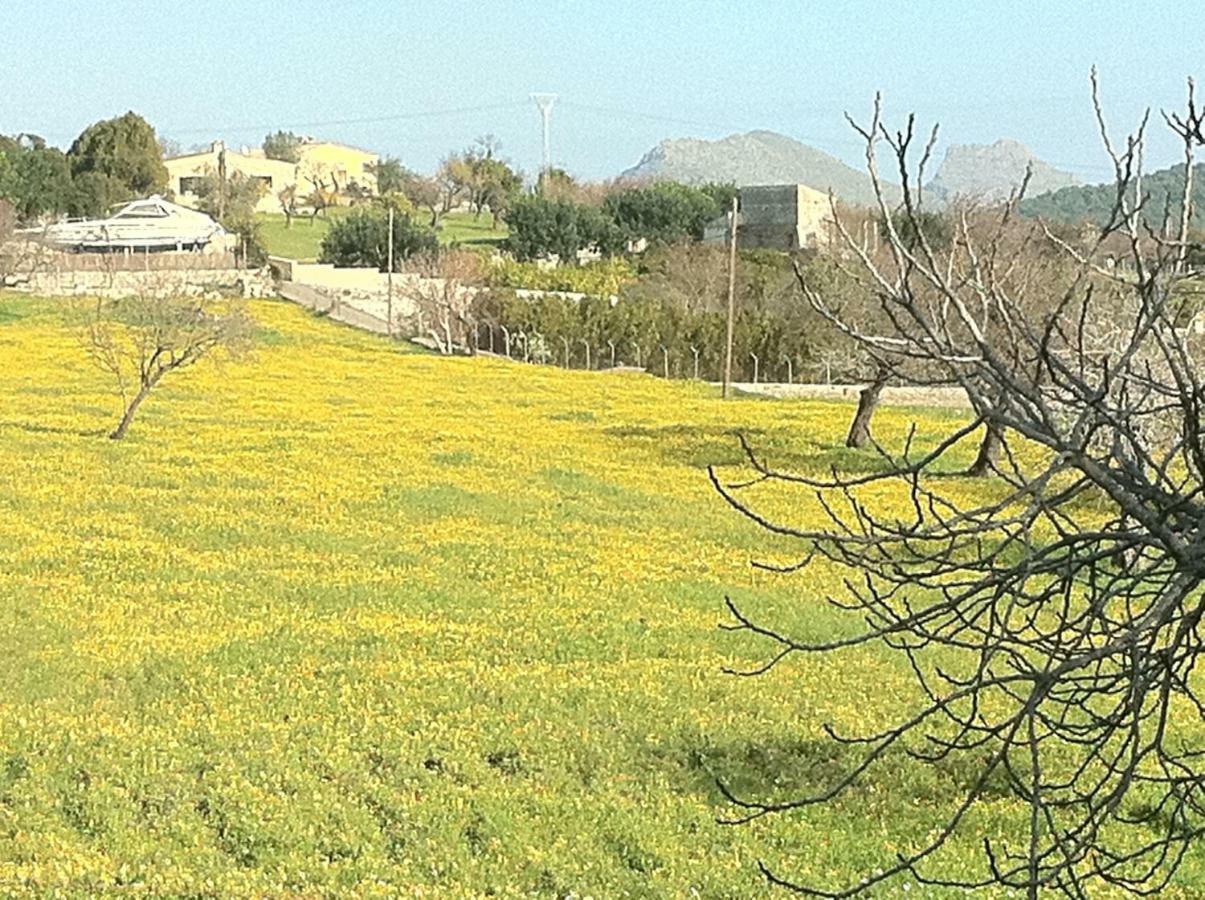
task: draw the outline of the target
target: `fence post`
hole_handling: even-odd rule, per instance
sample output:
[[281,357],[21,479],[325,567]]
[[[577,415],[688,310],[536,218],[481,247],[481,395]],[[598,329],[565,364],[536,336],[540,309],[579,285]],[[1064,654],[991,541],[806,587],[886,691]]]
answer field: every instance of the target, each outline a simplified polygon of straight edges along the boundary
[[591,364],[590,345],[587,339],[580,339],[585,349],[585,368],[589,371],[591,368]]
[[641,357],[641,349],[638,343],[634,345],[635,355],[635,362],[637,368],[642,368]]
[[610,367],[614,368],[616,364],[616,347],[614,341],[608,339],[607,343],[610,349]]
[[693,376],[694,380],[699,380],[699,366],[700,352],[698,348],[692,345],[690,348],[693,354]]
[[663,352],[663,366],[664,376],[667,381],[669,378],[668,351],[666,345],[660,345]]
[[565,353],[565,368],[571,368],[570,359],[570,343],[567,337],[562,335],[561,340],[563,344]]
[[790,357],[785,357],[783,358],[787,365],[787,374],[788,376],[787,381],[788,385],[793,383],[793,366],[792,361]]
[[511,357],[511,338],[510,333],[506,326],[500,326],[499,326],[503,334],[504,340],[505,355],[509,360]]
[[759,365],[760,361],[758,356],[753,353],[748,354],[752,359],[754,363],[753,376],[753,383],[754,385],[758,384],[759,376]]

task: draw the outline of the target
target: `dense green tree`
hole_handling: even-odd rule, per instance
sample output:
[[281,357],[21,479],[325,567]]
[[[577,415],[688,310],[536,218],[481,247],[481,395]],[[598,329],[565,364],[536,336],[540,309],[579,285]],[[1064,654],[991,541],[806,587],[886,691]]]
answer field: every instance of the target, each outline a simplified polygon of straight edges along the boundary
[[721,214],[722,210],[717,201],[706,190],[672,182],[660,182],[649,186],[630,188],[608,196],[604,202],[604,208],[614,221],[626,239],[633,240],[644,238],[651,242],[667,244],[689,239],[700,239],[707,222]]
[[721,183],[711,182],[700,186],[699,190],[705,194],[715,203],[718,215],[730,210],[733,198],[739,197],[739,188],[732,182],[725,182]]
[[0,135],[0,199],[6,200],[10,203],[16,199],[17,193],[16,167],[13,161],[17,153],[16,149],[7,149],[3,143],[5,139]]
[[105,185],[111,192],[105,199],[105,205],[164,191],[168,180],[161,149],[154,130],[146,120],[131,111],[122,116],[94,123],[84,130],[72,145],[67,154],[72,176],[78,177],[94,172],[106,177]]
[[19,149],[15,158],[11,160],[13,167],[12,179],[14,184],[11,199],[21,220],[29,221],[44,215],[52,215],[66,212],[70,207],[73,188],[70,166],[67,158],[59,149],[42,146]]
[[[361,208],[334,222],[321,244],[320,261],[340,266],[371,266],[383,271],[387,270],[389,229],[387,217],[381,209]],[[415,222],[407,215],[395,215],[393,249],[394,271],[400,271],[405,260],[416,254],[433,252],[439,247],[435,234],[430,228]]]
[[111,198],[123,195],[125,189],[121,182],[111,176],[95,171],[83,173],[72,180],[67,210],[70,215],[80,217],[102,217],[108,212]]
[[267,158],[293,163],[298,163],[300,159],[300,147],[303,142],[301,137],[292,132],[277,131],[266,136],[261,146]]
[[569,263],[575,262],[578,251],[594,246],[606,253],[614,252],[622,244],[621,237],[612,220],[600,209],[566,200],[552,199],[537,195],[528,195],[516,199],[508,214],[509,236],[505,245],[518,259],[527,260],[554,255]]

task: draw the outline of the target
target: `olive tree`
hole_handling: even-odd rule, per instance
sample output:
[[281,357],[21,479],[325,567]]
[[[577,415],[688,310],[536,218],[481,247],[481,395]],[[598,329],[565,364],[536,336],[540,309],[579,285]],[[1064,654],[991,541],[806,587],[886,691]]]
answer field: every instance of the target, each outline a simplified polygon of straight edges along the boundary
[[240,301],[174,296],[155,296],[150,294],[118,299],[98,299],[90,311],[85,332],[85,346],[93,362],[112,377],[121,402],[122,412],[119,422],[109,436],[114,441],[125,437],[143,403],[167,375],[193,366],[205,359],[238,356],[250,349],[253,330],[252,322]]

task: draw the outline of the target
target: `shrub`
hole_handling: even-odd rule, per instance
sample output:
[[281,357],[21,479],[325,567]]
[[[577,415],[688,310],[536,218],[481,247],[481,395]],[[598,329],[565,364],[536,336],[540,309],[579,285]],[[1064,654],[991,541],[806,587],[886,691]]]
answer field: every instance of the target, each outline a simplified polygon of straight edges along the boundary
[[[388,242],[389,228],[387,215],[381,209],[357,209],[350,214],[335,221],[322,242],[319,258],[321,262],[342,266],[371,266],[385,272],[388,266]],[[435,252],[439,246],[436,235],[431,229],[415,222],[407,215],[397,215],[394,220],[393,249],[394,271],[398,271],[404,261],[416,254]]]
[[489,273],[490,286],[520,289],[556,291],[565,291],[605,297],[618,293],[624,286],[636,280],[636,272],[631,263],[621,258],[610,259],[578,266],[560,266],[553,268],[544,268],[534,263],[503,260],[496,262]]

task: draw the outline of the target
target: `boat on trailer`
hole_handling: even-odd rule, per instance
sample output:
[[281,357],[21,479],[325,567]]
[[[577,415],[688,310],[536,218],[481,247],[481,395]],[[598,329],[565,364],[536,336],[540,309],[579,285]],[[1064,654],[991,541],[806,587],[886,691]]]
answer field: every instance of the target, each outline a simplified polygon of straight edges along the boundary
[[226,230],[207,214],[167,201],[157,194],[145,199],[130,202],[107,218],[62,221],[26,233],[62,250],[85,251],[120,251],[131,250],[149,251],[198,250],[227,234]]

